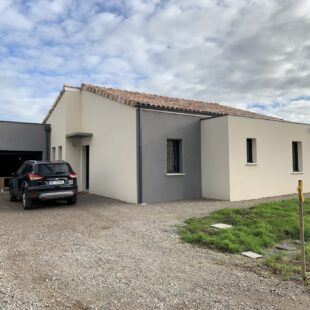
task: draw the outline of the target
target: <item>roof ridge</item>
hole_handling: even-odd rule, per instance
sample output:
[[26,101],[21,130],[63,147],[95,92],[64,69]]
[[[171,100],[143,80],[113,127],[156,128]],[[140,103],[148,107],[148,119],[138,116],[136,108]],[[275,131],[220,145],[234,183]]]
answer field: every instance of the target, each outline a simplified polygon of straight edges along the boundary
[[[81,90],[85,86],[102,90],[106,92],[110,91],[115,92],[119,92],[123,94],[129,94],[141,96],[152,97],[144,99],[150,99],[154,97],[160,99],[171,101],[179,102],[180,104],[184,103],[199,104],[203,105],[209,109],[203,112],[201,108],[197,110],[183,106],[184,107],[169,107],[169,109],[174,110],[181,110],[190,111],[198,113],[206,113],[223,115],[224,114],[237,115],[244,114],[252,117],[256,116],[258,118],[270,119],[277,120],[281,120],[281,119],[274,117],[242,109],[232,107],[214,102],[210,102],[201,100],[188,99],[184,98],[174,97],[160,95],[148,93],[126,90],[98,85],[90,84],[81,84]],[[144,100],[147,102],[142,102],[137,99],[137,104],[147,105],[156,107],[160,107],[160,105],[161,104],[151,104],[147,101],[151,100]],[[126,100],[115,100],[125,104],[126,104]],[[219,111],[223,109],[227,110],[225,112]],[[162,104],[161,108],[165,108]],[[210,111],[215,109],[217,111]],[[121,94],[118,95],[122,98]],[[115,94],[112,95],[115,96]]]
[[282,119],[257,113],[250,111],[232,107],[213,102],[166,96],[160,95],[121,89],[91,84],[81,83],[80,87],[73,86],[64,84],[52,107],[42,122],[45,123],[55,108],[66,89],[64,88],[69,87],[87,91],[114,101],[133,107],[145,107],[172,111],[177,112],[188,112],[205,115],[231,115],[249,117],[270,120],[282,120]]
[[116,88],[107,87],[102,85],[88,84],[81,84],[84,86],[88,86],[93,87],[102,88],[106,90],[120,91],[125,93],[129,93],[142,95],[153,96],[159,98],[168,99],[172,99],[184,101],[197,102],[205,104],[205,103],[223,106],[224,105],[214,102],[212,102],[200,100],[190,99],[178,97],[168,96],[161,95],[150,93],[145,92],[141,92]]

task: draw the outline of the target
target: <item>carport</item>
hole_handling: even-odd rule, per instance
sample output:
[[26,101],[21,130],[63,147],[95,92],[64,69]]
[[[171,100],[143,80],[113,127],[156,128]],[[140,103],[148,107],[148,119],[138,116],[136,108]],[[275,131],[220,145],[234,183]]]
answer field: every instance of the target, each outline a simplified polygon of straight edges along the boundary
[[0,190],[8,186],[8,181],[12,172],[16,172],[22,163],[27,160],[34,160],[49,159],[50,126],[36,123],[26,123],[18,122],[0,121],[0,137],[1,135],[0,144]]
[[3,178],[4,186],[4,187],[8,187],[8,183],[9,177],[13,171],[15,173],[24,161],[32,159],[33,160],[41,160],[44,152],[40,151],[0,151],[0,178]]

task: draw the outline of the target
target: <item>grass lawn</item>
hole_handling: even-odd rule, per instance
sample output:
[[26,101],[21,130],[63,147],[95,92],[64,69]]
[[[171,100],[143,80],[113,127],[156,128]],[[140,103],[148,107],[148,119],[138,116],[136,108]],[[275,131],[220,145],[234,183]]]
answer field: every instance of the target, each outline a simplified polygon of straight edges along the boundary
[[[185,225],[179,228],[179,232],[181,239],[187,242],[205,245],[211,248],[230,253],[240,253],[244,251],[253,251],[265,255],[267,249],[274,246],[278,242],[285,240],[299,240],[299,229],[298,208],[297,199],[264,203],[251,208],[222,209],[202,218],[191,218],[185,221]],[[305,215],[305,239],[307,243],[306,253],[308,266],[310,266],[310,202],[309,200],[304,203]],[[274,268],[286,269],[281,264],[287,264],[286,257],[279,252],[266,260],[267,265]],[[233,228],[217,230],[209,226],[216,223],[232,224]],[[296,270],[292,268],[292,272],[297,271],[298,267],[296,264]],[[298,262],[298,257],[293,258]]]

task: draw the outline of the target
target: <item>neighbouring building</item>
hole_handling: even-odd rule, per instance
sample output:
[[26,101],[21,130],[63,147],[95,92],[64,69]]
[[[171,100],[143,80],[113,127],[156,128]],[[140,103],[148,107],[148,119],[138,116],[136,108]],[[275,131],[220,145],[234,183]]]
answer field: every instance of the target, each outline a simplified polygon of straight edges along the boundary
[[1,135],[0,144],[0,190],[4,187],[8,187],[8,181],[12,173],[17,171],[17,170],[25,160],[32,159],[39,160],[44,159],[48,159],[50,146],[49,147],[50,127],[49,125],[34,123],[13,122],[7,121],[0,121],[0,137]]
[[212,103],[166,97],[83,84],[79,87],[64,86],[43,123],[51,125],[51,160],[63,159],[69,161],[79,176],[80,190],[133,203],[151,203],[186,199],[207,198],[229,200],[240,200],[287,194],[295,192],[298,179],[304,179],[304,190],[310,192],[310,125],[294,123],[271,117]]

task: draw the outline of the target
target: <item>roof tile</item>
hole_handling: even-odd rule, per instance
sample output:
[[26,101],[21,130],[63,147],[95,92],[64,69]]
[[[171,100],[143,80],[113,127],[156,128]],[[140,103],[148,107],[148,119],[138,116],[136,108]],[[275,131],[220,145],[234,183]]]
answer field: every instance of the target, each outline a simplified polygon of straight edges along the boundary
[[87,84],[82,84],[80,89],[87,91],[92,92],[121,103],[124,103],[130,106],[139,106],[155,108],[178,111],[191,112],[200,114],[229,115],[243,116],[248,117],[272,120],[280,120],[276,118],[260,114],[244,110],[226,106],[215,103],[170,97],[136,92],[132,91],[128,91]]
[[[156,95],[122,90],[89,84],[81,84],[80,90],[87,91],[112,100],[121,103],[134,107],[147,107],[175,111],[188,112],[200,114],[207,114],[216,116],[225,115],[231,115],[248,117],[269,120],[281,120],[278,118],[272,117],[248,111],[222,105],[215,103],[193,100],[170,97]],[[53,106],[43,121],[45,123],[54,109],[64,91],[65,86],[57,98]]]

